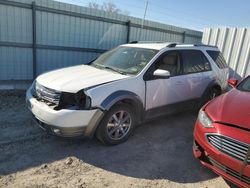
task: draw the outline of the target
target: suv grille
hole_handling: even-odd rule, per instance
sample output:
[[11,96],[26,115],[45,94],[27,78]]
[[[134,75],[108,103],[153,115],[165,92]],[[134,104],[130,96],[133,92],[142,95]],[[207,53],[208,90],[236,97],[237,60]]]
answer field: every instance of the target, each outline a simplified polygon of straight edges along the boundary
[[34,84],[34,88],[32,88],[32,93],[35,98],[37,98],[37,100],[41,100],[47,103],[55,104],[58,105],[61,93],[59,92],[45,87],[36,82],[36,84]]
[[244,175],[243,175],[236,171],[221,164],[210,157],[209,156],[209,161],[211,162],[213,166],[215,166],[229,175],[235,178],[240,180],[241,181],[250,185],[250,178]]
[[207,134],[207,139],[210,144],[220,151],[228,155],[241,161],[245,161],[248,163],[250,163],[250,158],[249,154],[247,157],[248,151],[249,149],[250,151],[250,145],[233,139],[222,135]]

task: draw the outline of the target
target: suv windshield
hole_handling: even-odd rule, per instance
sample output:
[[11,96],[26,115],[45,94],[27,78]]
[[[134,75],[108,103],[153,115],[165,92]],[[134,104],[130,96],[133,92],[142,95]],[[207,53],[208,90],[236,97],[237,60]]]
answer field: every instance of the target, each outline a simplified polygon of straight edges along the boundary
[[118,72],[122,74],[134,74],[134,75],[140,72],[155,55],[157,54],[158,50],[148,49],[143,48],[127,47],[120,46],[116,48],[103,54],[98,58],[94,61],[93,61],[91,65],[100,68],[110,69],[110,70]]
[[241,83],[237,86],[237,89],[244,91],[246,91],[250,92],[250,77],[247,78]]

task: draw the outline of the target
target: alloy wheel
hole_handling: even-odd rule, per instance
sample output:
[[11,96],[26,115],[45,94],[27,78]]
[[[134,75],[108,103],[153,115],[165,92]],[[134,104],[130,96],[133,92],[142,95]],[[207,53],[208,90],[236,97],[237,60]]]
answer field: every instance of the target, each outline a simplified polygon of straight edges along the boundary
[[126,135],[129,131],[130,130],[132,121],[131,116],[127,111],[122,110],[114,113],[110,118],[107,125],[107,132],[110,139],[117,140],[121,139],[126,136]]

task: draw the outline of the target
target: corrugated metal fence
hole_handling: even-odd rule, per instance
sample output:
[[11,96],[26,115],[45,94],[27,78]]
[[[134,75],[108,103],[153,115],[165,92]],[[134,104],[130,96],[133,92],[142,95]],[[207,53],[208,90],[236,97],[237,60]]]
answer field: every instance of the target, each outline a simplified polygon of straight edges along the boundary
[[141,31],[141,19],[78,6],[47,0],[16,0],[10,1],[0,0],[0,81],[6,81],[10,80],[14,81],[27,80],[31,80],[39,74],[43,72],[57,68],[89,62],[103,52],[120,44],[135,40],[158,41],[170,41],[192,43],[201,42],[202,32],[190,30],[145,20],[143,29]]
[[235,78],[245,77],[250,74],[250,28],[205,28],[204,31],[202,41],[204,44],[217,45],[218,47],[222,52],[227,62],[231,69],[231,77],[237,77]]

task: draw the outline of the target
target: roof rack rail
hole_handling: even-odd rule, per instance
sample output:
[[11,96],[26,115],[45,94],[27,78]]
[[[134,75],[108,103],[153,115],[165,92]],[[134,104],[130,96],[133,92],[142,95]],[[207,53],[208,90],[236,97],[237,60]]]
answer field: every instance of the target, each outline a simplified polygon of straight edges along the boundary
[[129,44],[140,43],[166,43],[163,41],[133,41],[129,42]]
[[129,44],[134,44],[139,42],[137,41],[133,41],[129,42]]
[[218,48],[217,46],[209,45],[200,43],[194,44],[184,44],[172,43],[167,46],[168,47],[173,47],[171,48],[178,47],[192,47],[193,46],[198,47],[202,47],[203,45],[203,47]]
[[176,47],[193,47],[195,45],[193,44],[180,44],[176,45]]
[[209,45],[201,43],[196,43],[198,44],[194,44],[194,46],[201,47],[203,46],[206,47],[219,48],[215,45]]
[[176,47],[177,43],[171,43],[166,46],[167,47],[172,48]]

